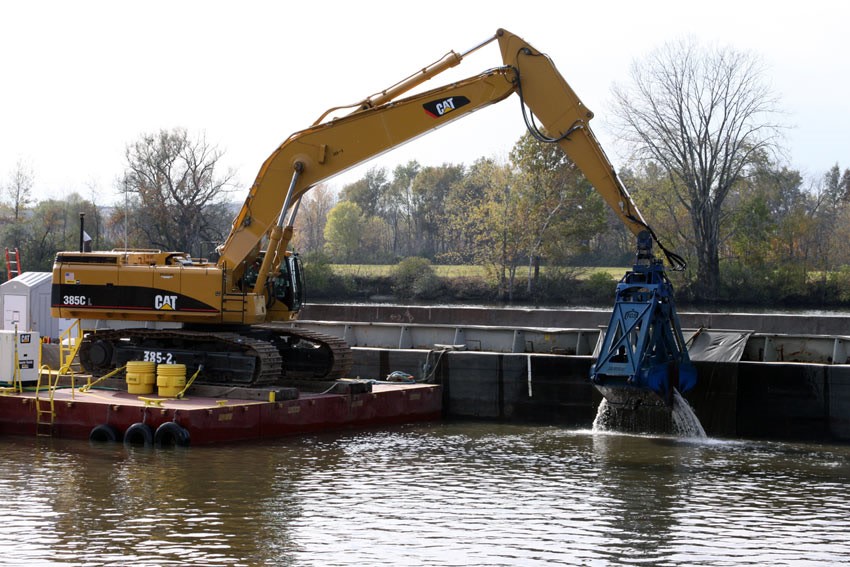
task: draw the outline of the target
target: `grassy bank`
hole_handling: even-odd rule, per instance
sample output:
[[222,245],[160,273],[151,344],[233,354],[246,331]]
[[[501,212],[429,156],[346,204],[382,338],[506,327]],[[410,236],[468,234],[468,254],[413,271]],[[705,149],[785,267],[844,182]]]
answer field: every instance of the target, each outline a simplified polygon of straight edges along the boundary
[[[341,276],[366,277],[372,278],[392,276],[394,265],[352,264],[331,264],[330,267],[335,275]],[[442,278],[489,278],[487,271],[483,266],[467,265],[432,265],[435,274]],[[575,274],[578,279],[585,280],[597,273],[604,273],[615,279],[619,279],[630,267],[569,267],[560,269]],[[528,278],[528,267],[524,266],[517,269],[517,280],[524,281]],[[545,275],[548,270],[547,267],[541,267],[541,273]]]
[[530,286],[527,266],[517,269],[512,289],[481,266],[463,265],[439,265],[419,264],[400,273],[398,265],[336,264],[311,264],[305,261],[308,299],[313,300],[352,301],[401,301],[455,303],[509,303],[519,305],[576,305],[593,306],[610,304],[617,282],[627,270],[623,267],[591,268],[575,267],[541,268],[539,276]]
[[[464,265],[431,265],[424,261],[398,271],[409,259],[397,265],[335,264],[305,261],[308,297],[312,300],[351,301],[400,301],[454,303],[508,303],[520,306],[568,305],[577,306],[609,306],[613,300],[617,282],[631,268],[624,266],[594,267],[542,267],[538,279],[528,286],[528,266],[518,268],[511,290],[482,266]],[[843,269],[826,274],[795,271],[743,269],[727,266],[722,274],[719,300],[708,303],[699,300],[695,292],[694,270],[683,272],[666,272],[674,286],[677,304],[701,308],[758,307],[821,309],[850,309],[850,269]]]

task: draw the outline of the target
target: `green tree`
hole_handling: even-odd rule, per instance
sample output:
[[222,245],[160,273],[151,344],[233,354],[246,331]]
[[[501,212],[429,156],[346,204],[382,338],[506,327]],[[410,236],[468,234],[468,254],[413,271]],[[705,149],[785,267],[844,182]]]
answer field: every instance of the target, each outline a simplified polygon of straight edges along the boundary
[[525,133],[514,146],[510,154],[510,160],[517,173],[514,178],[519,194],[519,214],[525,225],[525,238],[523,244],[529,267],[528,274],[527,291],[531,293],[539,277],[540,257],[546,256],[553,260],[564,261],[577,252],[582,242],[586,242],[605,229],[605,203],[577,167],[557,145],[539,141],[529,133]]
[[340,196],[340,200],[353,202],[359,207],[363,214],[369,217],[376,216],[381,216],[384,210],[384,204],[390,184],[388,180],[386,169],[382,168],[370,168],[364,177],[343,187]]
[[477,263],[488,268],[498,283],[500,295],[507,301],[513,301],[516,284],[517,269],[525,259],[525,242],[527,234],[526,220],[521,213],[521,193],[518,188],[516,177],[509,165],[496,163],[492,160],[480,160],[474,164],[465,187],[469,191],[483,190],[481,199],[454,210],[450,216],[452,221],[448,224],[474,244],[474,256]]
[[393,289],[395,294],[404,299],[433,299],[439,294],[441,286],[440,278],[436,274],[431,263],[428,259],[417,257],[408,257],[397,264],[392,271]]
[[447,250],[437,256],[438,261],[452,264],[466,264],[478,262],[482,256],[479,249],[485,241],[482,212],[485,201],[490,198],[488,192],[496,163],[491,158],[479,158],[468,169],[460,180],[453,185],[445,201],[445,210],[444,233],[451,244]]
[[31,167],[21,160],[16,163],[15,168],[10,174],[8,183],[3,186],[3,193],[7,200],[8,206],[8,214],[6,227],[2,234],[4,245],[16,248],[23,248],[27,235],[26,214],[33,203],[32,192],[34,184],[34,175]]
[[413,181],[411,189],[413,196],[413,208],[412,215],[416,229],[415,241],[411,251],[418,255],[431,259],[437,255],[447,251],[446,212],[445,204],[452,187],[464,177],[464,169],[463,165],[444,164],[438,167],[424,167],[420,169]]
[[[673,241],[673,247],[679,253],[690,259],[694,258],[696,254],[694,246],[693,228],[686,204],[680,199],[675,186],[667,171],[655,161],[646,160],[637,164],[637,168],[621,172],[621,178],[630,191],[634,200],[650,225],[660,234],[664,234]],[[635,244],[634,236],[629,232],[627,238],[627,248],[633,255]]]
[[27,270],[49,271],[52,267],[56,253],[65,250],[79,250],[79,214],[84,213],[89,219],[95,215],[96,205],[86,200],[77,193],[73,193],[63,200],[49,199],[38,202],[33,208],[28,224],[28,238],[25,244],[26,253],[25,264]]
[[413,183],[421,168],[418,162],[412,160],[405,164],[399,165],[393,170],[392,179],[385,200],[386,204],[384,218],[389,225],[392,236],[391,252],[395,256],[406,256],[412,254],[414,238],[414,202],[412,189]]
[[330,210],[325,228],[325,250],[334,260],[345,263],[353,262],[359,253],[365,229],[364,215],[357,204],[347,201],[341,201]]

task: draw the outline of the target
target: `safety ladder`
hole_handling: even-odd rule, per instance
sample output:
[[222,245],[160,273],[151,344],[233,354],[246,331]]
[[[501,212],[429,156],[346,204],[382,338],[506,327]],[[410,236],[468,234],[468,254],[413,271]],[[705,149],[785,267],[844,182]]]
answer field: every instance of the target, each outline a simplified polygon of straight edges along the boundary
[[[77,356],[83,337],[80,320],[78,319],[60,335],[60,369],[54,372],[48,365],[40,365],[35,395],[36,417],[36,436],[52,436],[55,417],[55,408],[54,395],[59,383],[60,377],[71,375],[72,397],[74,390],[74,377],[79,368]],[[43,390],[47,392],[47,397],[42,396]]]
[[7,246],[5,249],[5,256],[7,271],[7,281],[21,274],[21,265],[19,249],[15,247],[12,252]]
[[[39,367],[38,379],[35,394],[36,422],[36,436],[52,437],[55,417],[55,411],[54,396],[59,377],[59,373],[54,373],[46,364]],[[48,395],[46,398],[42,396],[42,389],[46,389]],[[46,375],[46,388],[43,388],[42,381]]]

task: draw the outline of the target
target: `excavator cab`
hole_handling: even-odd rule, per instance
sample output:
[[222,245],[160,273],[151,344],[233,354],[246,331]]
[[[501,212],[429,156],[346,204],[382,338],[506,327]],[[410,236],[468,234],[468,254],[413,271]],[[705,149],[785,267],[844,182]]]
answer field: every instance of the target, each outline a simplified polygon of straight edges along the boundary
[[305,300],[305,289],[304,282],[303,265],[298,255],[293,253],[286,258],[284,262],[281,263],[280,274],[273,279],[273,296],[275,300],[283,302],[289,310],[295,312],[299,311]]
[[[303,266],[299,256],[291,252],[283,261],[277,274],[267,279],[266,286],[269,292],[268,294],[267,309],[279,302],[283,303],[290,312],[298,312],[305,301],[305,292]],[[265,252],[259,252],[257,260],[245,269],[241,288],[246,289],[252,289],[258,278]]]

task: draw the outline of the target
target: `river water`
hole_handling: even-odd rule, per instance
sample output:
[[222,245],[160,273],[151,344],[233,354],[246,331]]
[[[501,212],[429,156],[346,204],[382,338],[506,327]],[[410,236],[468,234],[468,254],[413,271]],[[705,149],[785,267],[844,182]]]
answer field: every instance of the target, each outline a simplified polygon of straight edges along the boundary
[[0,437],[0,565],[274,565],[294,566],[505,565],[824,565],[850,563],[850,446],[623,435],[552,427],[450,422],[292,438],[271,442],[209,447],[146,449],[54,439]]

